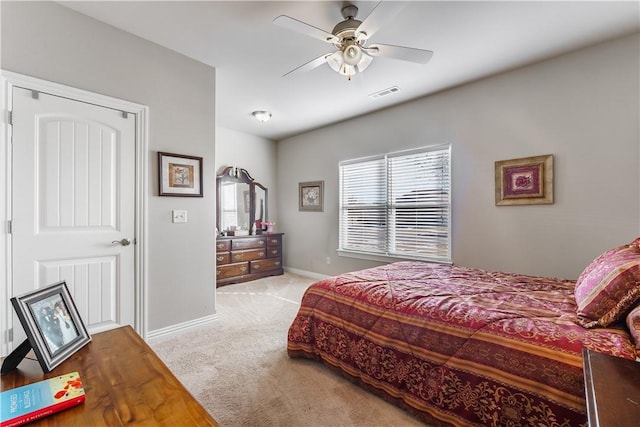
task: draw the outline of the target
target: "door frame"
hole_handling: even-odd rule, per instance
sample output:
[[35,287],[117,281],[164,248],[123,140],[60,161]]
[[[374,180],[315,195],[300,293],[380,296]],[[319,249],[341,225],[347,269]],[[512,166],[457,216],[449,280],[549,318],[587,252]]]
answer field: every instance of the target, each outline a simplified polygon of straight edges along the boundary
[[0,121],[0,163],[4,172],[0,174],[0,273],[0,296],[0,305],[3,313],[0,317],[0,356],[6,356],[17,344],[12,342],[11,329],[15,327],[12,323],[12,308],[9,297],[13,294],[12,271],[12,236],[10,232],[10,222],[12,218],[12,151],[11,147],[12,129],[10,122],[10,113],[13,107],[12,102],[13,87],[17,87],[32,90],[87,103],[123,111],[135,116],[135,134],[136,138],[135,157],[135,184],[134,255],[135,321],[134,328],[145,340],[147,333],[147,236],[148,168],[147,156],[148,148],[148,122],[149,110],[147,106],[68,86],[0,69],[0,110],[2,114]]

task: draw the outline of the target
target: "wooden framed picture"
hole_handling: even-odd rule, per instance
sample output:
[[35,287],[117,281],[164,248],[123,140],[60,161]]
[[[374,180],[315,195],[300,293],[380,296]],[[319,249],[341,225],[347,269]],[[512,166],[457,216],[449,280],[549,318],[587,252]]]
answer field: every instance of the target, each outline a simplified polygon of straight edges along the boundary
[[159,196],[203,197],[202,157],[191,156],[162,152],[158,152],[158,159],[159,185]]
[[65,280],[45,287],[10,299],[28,338],[8,356],[3,363],[2,373],[12,369],[22,360],[29,350],[33,350],[44,372],[49,372],[89,342],[91,338],[78,312],[74,302],[69,292]]
[[324,181],[314,181],[310,182],[299,182],[299,211],[323,211],[323,193]]
[[553,190],[553,155],[544,155],[540,156],[498,161],[495,162],[495,205],[516,205],[549,204],[554,203]]

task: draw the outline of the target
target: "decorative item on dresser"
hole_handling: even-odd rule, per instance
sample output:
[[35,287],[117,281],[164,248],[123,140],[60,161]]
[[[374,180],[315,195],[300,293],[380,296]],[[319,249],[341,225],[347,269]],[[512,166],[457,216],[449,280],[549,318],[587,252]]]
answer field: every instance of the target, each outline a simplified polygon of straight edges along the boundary
[[282,233],[257,235],[218,237],[216,241],[216,286],[218,287],[230,284],[249,281],[268,276],[282,275],[284,272],[282,262]]

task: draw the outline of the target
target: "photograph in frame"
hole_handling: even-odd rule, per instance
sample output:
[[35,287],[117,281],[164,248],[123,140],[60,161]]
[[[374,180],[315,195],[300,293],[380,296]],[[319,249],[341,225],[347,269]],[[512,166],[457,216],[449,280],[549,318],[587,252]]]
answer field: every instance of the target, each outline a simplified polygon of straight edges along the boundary
[[3,363],[2,373],[6,372],[17,359],[16,366],[27,352],[32,348],[44,372],[49,372],[89,342],[91,338],[70,294],[65,281],[61,281],[43,288],[41,288],[19,296],[11,298],[11,302],[27,336],[27,340],[14,350],[15,358],[11,353]]

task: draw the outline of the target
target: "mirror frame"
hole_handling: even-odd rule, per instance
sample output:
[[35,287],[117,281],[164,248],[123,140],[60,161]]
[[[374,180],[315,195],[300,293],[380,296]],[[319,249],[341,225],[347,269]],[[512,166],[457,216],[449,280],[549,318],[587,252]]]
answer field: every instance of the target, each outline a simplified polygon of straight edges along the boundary
[[264,217],[263,221],[267,221],[268,192],[266,187],[254,180],[246,169],[230,166],[226,166],[220,174],[216,176],[216,226],[218,230],[218,236],[222,234],[220,206],[221,208],[221,190],[222,182],[230,181],[240,183],[245,183],[249,185],[250,198],[249,220],[250,228],[249,233],[252,235],[256,234],[255,226],[256,212],[256,194],[255,196],[256,186],[264,191],[265,206],[264,207]]

